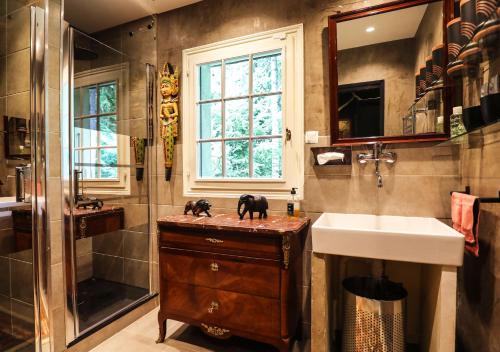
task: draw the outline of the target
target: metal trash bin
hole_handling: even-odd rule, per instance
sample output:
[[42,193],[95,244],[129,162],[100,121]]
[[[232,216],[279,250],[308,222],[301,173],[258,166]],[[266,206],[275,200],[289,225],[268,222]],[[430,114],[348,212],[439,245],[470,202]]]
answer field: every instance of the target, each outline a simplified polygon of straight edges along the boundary
[[344,289],[344,305],[342,351],[347,352],[405,352],[405,335],[406,303],[407,291],[399,284],[390,281],[386,278],[358,277],[351,277],[343,280],[342,284]]

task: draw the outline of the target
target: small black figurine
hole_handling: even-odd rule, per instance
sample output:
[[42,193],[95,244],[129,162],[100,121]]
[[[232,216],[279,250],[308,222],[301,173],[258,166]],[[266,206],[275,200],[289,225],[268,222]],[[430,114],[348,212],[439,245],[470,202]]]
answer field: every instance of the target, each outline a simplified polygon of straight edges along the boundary
[[187,215],[188,211],[192,211],[193,215],[198,216],[203,212],[209,217],[211,217],[211,215],[209,212],[211,205],[208,200],[204,199],[201,199],[196,202],[192,201],[188,201],[185,206],[184,215]]
[[92,210],[98,210],[102,209],[103,205],[103,201],[96,198],[90,197],[92,198],[83,198],[79,200],[76,204],[76,208],[78,209],[82,208],[87,209],[87,207],[92,207]]
[[[267,199],[263,196],[256,196],[245,194],[240,197],[238,204],[238,214],[240,217],[240,221],[248,211],[251,219],[253,219],[253,212],[259,212],[259,219],[263,218],[261,217],[267,218],[267,214],[266,210],[268,209],[268,204]],[[240,211],[243,204],[244,206],[243,212]]]

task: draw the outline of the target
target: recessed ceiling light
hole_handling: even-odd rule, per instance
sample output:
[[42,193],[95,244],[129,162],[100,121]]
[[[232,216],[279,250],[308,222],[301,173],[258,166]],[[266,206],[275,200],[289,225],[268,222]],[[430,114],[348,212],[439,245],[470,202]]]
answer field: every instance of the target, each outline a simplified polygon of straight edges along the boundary
[[369,33],[374,31],[376,29],[372,26],[366,28],[366,32],[368,32]]

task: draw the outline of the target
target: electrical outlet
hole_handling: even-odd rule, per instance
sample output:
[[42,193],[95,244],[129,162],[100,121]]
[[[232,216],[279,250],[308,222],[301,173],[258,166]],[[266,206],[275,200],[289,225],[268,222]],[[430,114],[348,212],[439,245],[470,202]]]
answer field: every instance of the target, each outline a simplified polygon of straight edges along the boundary
[[306,131],[305,136],[305,143],[308,144],[317,144],[319,140],[319,131]]

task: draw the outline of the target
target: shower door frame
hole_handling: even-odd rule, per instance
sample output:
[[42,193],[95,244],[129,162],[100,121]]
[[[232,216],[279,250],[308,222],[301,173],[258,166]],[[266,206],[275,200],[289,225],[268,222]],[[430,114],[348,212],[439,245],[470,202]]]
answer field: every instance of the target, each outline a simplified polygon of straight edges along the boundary
[[[154,166],[152,153],[153,139],[153,119],[155,112],[155,65],[145,64],[146,79],[145,100],[145,114],[147,122],[147,147],[145,167],[148,186],[148,190],[149,272],[148,276],[149,282],[149,294],[145,296],[128,306],[117,311],[98,323],[81,332],[79,328],[79,321],[77,301],[76,262],[76,243],[73,231],[74,188],[72,175],[75,167],[73,153],[74,100],[73,91],[75,86],[74,79],[74,44],[75,32],[80,33],[120,55],[127,56],[119,51],[75,29],[67,21],[62,22],[62,53],[61,62],[62,66],[61,105],[61,145],[62,155],[61,164],[63,187],[63,205],[69,214],[69,221],[63,220],[64,226],[69,228],[63,229],[63,266],[70,265],[70,270],[64,269],[65,305],[66,346],[72,346],[117,319],[158,295],[154,292],[153,277],[153,240],[152,223],[153,219],[152,204],[152,194],[153,170]],[[69,239],[70,245],[66,244]]]
[[[30,81],[31,161],[31,206],[32,228],[33,274],[34,314],[34,328],[35,348],[36,352],[50,352],[52,337],[50,319],[49,275],[50,263],[50,249],[48,236],[47,219],[46,177],[46,143],[48,136],[47,122],[45,113],[47,96],[45,75],[46,69],[45,52],[46,36],[46,10],[36,6],[30,6]],[[45,316],[46,324],[42,323]]]

